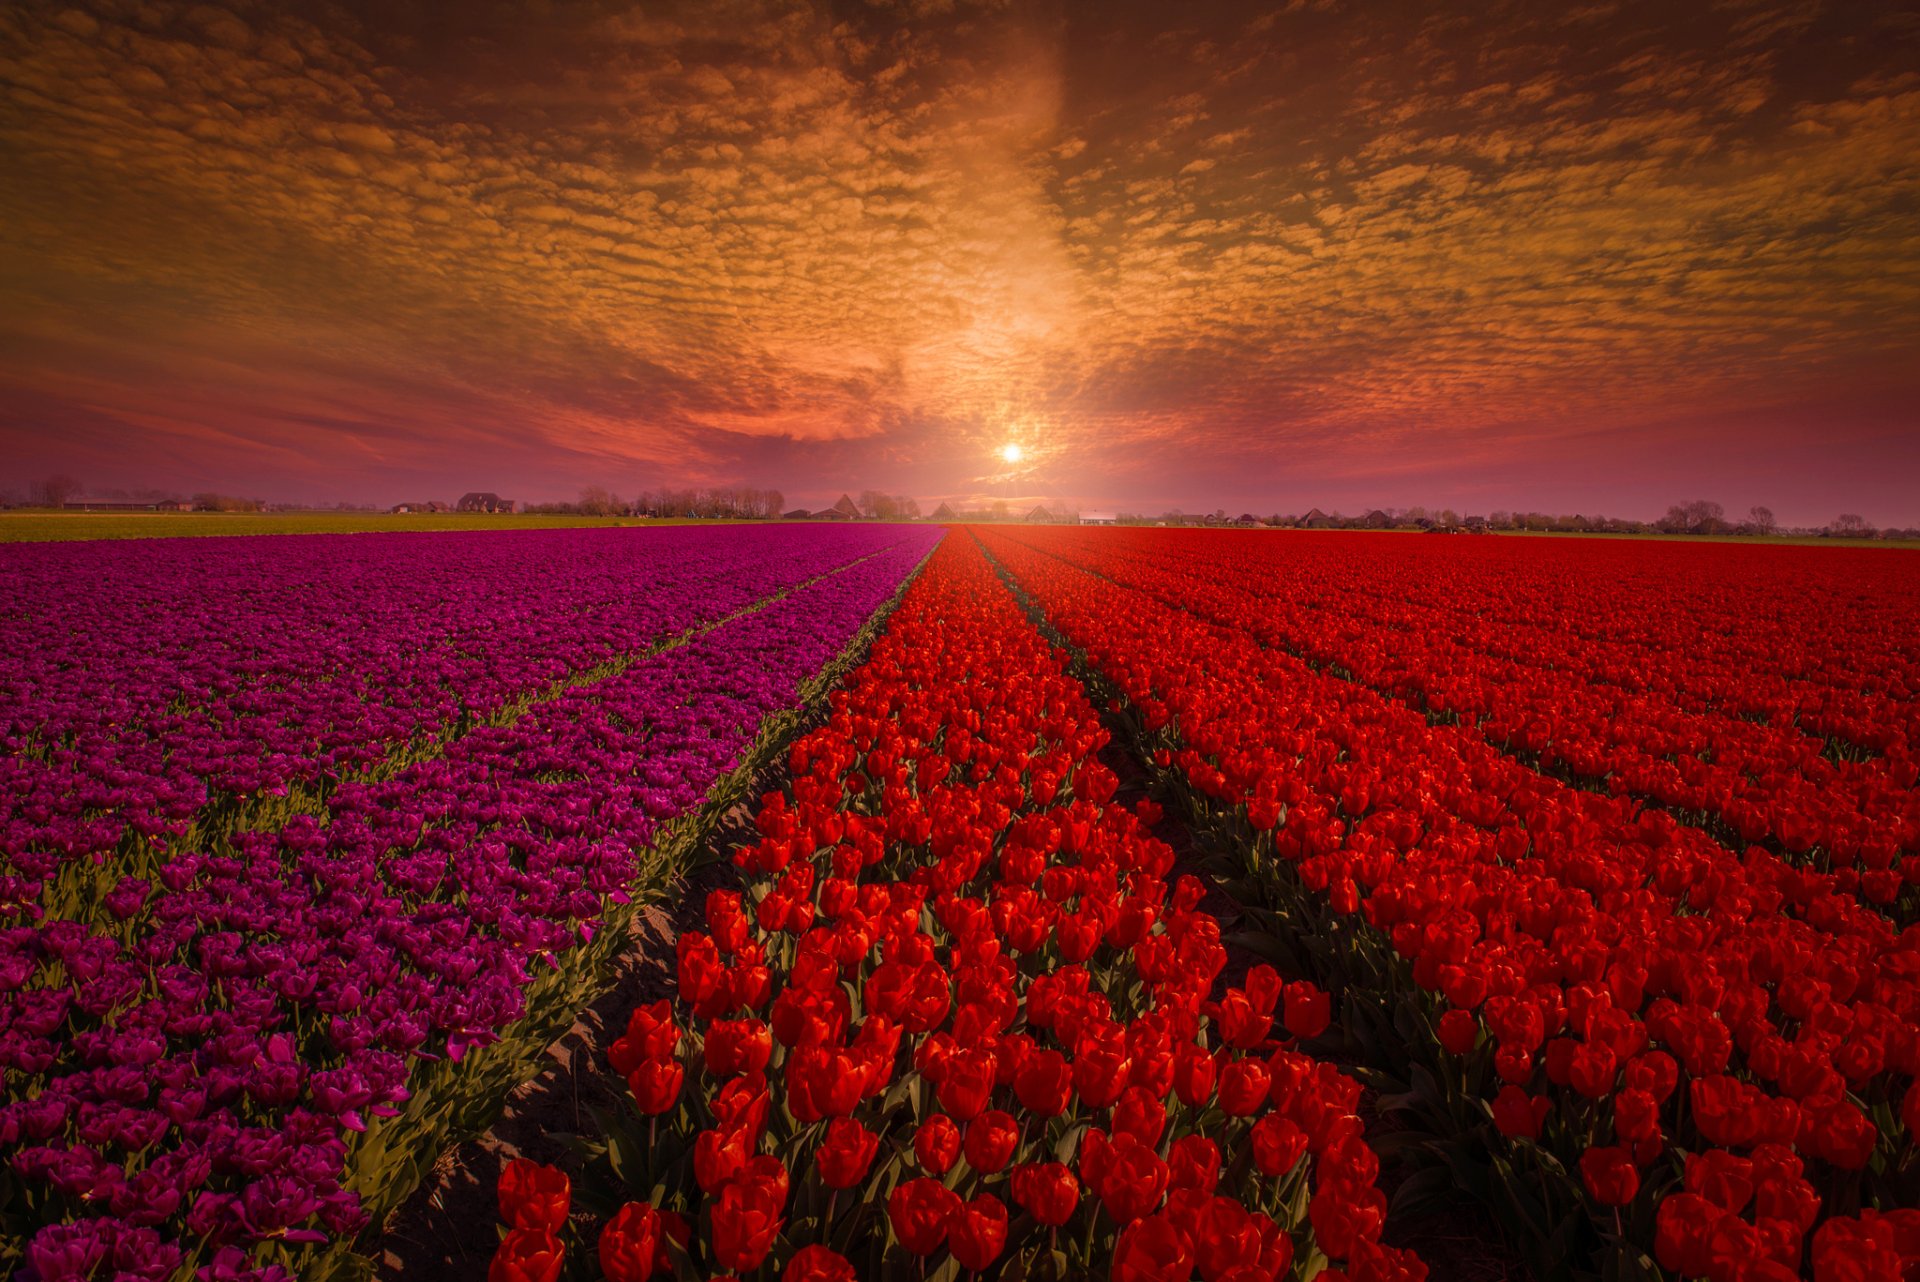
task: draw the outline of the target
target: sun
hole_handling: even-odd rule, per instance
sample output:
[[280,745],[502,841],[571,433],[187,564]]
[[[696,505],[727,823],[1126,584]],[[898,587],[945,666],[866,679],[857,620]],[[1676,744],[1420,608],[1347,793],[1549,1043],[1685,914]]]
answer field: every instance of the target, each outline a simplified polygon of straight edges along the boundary
[[1018,464],[1024,456],[1023,448],[1017,443],[1009,442],[1001,447],[999,452],[1002,459],[1009,464]]

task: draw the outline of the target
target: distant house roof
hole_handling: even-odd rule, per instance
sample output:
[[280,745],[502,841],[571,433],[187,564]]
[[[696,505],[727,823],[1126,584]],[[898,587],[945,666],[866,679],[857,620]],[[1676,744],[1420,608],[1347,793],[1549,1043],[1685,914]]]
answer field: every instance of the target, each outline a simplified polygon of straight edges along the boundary
[[782,514],[782,519],[793,520],[803,520],[808,519],[812,515],[807,509],[801,508],[796,508]]
[[1392,524],[1391,520],[1384,511],[1376,509],[1368,512],[1363,519],[1363,524],[1369,528],[1386,528]]
[[935,521],[950,522],[958,519],[956,514],[946,502],[942,502],[933,513],[930,519]]
[[1093,524],[1111,525],[1117,523],[1117,514],[1108,512],[1083,512],[1080,518],[1080,523],[1084,525]]
[[461,497],[456,506],[461,511],[480,511],[484,512],[509,511],[513,508],[513,501],[502,498],[493,492],[469,492]]
[[861,514],[858,508],[848,495],[843,493],[829,511],[835,512],[847,519],[859,519]]
[[1023,519],[1028,523],[1051,523],[1060,519],[1044,505],[1037,505],[1029,511]]
[[1324,512],[1316,507],[1308,511],[1300,520],[1300,524],[1304,526],[1311,526],[1316,524],[1325,525],[1330,519]]

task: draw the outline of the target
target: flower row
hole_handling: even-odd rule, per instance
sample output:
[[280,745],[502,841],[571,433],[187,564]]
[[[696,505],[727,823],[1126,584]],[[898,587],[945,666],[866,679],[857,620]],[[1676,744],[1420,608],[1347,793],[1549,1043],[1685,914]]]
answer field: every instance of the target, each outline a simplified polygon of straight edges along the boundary
[[795,703],[925,554],[930,535],[889,533],[876,554],[597,683],[576,686],[509,723],[480,727],[384,782],[341,785],[327,814],[173,856],[150,882],[130,879],[113,890],[103,924],[52,921],[0,931],[0,1143],[15,1194],[7,1212],[43,1282],[78,1275],[105,1258],[128,1275],[163,1277],[196,1264],[223,1279],[295,1264],[328,1236],[356,1234],[371,1211],[386,1211],[429,1163],[455,1112],[489,1106],[523,1030],[573,1016],[638,895],[659,894],[664,826],[695,813],[716,781],[729,778],[761,741],[763,724]]
[[[1311,942],[1349,941],[1317,952],[1329,980],[1390,1005],[1399,974],[1425,994],[1420,1029],[1398,1052],[1430,1056],[1431,1077],[1455,1096],[1455,1118],[1479,1119],[1578,1184],[1595,1250],[1645,1251],[1684,1276],[1789,1276],[1810,1260],[1824,1278],[1823,1250],[1915,1259],[1914,1222],[1874,1215],[1912,1202],[1920,1103],[1920,939],[1844,895],[1834,876],[1795,869],[1761,851],[1738,857],[1697,831],[1624,800],[1573,789],[1525,768],[1461,726],[1435,725],[1398,703],[1120,583],[1068,534],[982,535],[1040,608],[1125,702],[1146,752],[1244,853],[1253,882]],[[1040,550],[1058,545],[1093,571]]]
[[[1906,741],[1905,717],[1920,706],[1920,684],[1889,683],[1876,706],[1890,719],[1883,732],[1867,736],[1887,754],[1835,760],[1826,741],[1797,728],[1787,711],[1753,691],[1770,689],[1766,662],[1694,687],[1667,678],[1695,672],[1699,646],[1665,646],[1639,635],[1609,636],[1604,626],[1622,606],[1618,598],[1576,602],[1560,588],[1565,565],[1525,563],[1483,580],[1476,599],[1460,580],[1420,584],[1425,559],[1412,555],[1375,558],[1358,583],[1335,576],[1340,559],[1300,554],[1292,540],[1225,538],[1204,532],[1137,531],[1096,545],[1088,532],[1049,535],[1049,549],[1172,605],[1324,666],[1334,665],[1374,689],[1478,730],[1488,741],[1607,791],[1653,801],[1705,824],[1738,848],[1755,841],[1841,869],[1867,901],[1894,909],[1903,924],[1920,911],[1920,816],[1919,763]],[[1700,606],[1691,623],[1707,641],[1725,631],[1744,634],[1770,612],[1753,592],[1689,590],[1688,580],[1640,566],[1631,605],[1664,596]],[[1851,618],[1861,608],[1849,600],[1777,612],[1799,629],[1771,660],[1806,666],[1809,646],[1830,641],[1836,610]],[[1908,581],[1889,571],[1890,559],[1870,555],[1854,564],[1856,592],[1920,609]],[[1851,668],[1822,676],[1819,688],[1837,699],[1865,677]]]
[[61,906],[42,899],[43,882],[72,860],[106,857],[131,836],[176,845],[213,804],[318,789],[364,774],[393,754],[491,717],[563,680],[646,648],[878,549],[885,539],[871,528],[729,529],[327,536],[15,545],[0,550],[0,571],[12,588],[0,612],[0,788],[11,801],[0,824],[0,919]]
[[[1085,694],[964,534],[940,546],[863,665],[833,697],[827,723],[793,745],[791,787],[762,799],[758,842],[737,852],[741,884],[707,896],[707,930],[678,940],[676,1000],[638,1009],[610,1055],[636,1106],[594,1145],[579,1199],[601,1222],[587,1231],[605,1277],[630,1282],[685,1264],[701,1276],[779,1270],[785,1278],[877,1278],[945,1268],[983,1275],[1251,1282],[1297,1275],[1381,1280],[1425,1277],[1416,1258],[1378,1243],[1386,1208],[1357,1116],[1358,1084],[1297,1046],[1329,1026],[1327,995],[1260,965],[1229,983],[1229,957],[1195,878],[1174,875],[1172,850],[1147,830],[1156,815],[1115,803],[1116,775],[1097,759],[1108,737]],[[528,1166],[510,1167],[500,1193],[508,1228],[493,1266],[495,1282],[551,1281],[571,1239],[564,1179]]]

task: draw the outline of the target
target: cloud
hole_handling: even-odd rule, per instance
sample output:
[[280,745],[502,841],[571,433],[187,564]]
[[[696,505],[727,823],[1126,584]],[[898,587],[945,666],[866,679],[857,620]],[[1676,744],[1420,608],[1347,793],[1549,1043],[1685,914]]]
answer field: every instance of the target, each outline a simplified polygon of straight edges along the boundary
[[[1054,493],[1149,493],[1196,507],[1223,485],[1234,508],[1314,501],[1299,462],[1390,490],[1464,459],[1540,480],[1531,459],[1619,469],[1605,442],[1648,421],[1734,422],[1743,407],[1814,406],[1865,376],[1909,391],[1920,314],[1919,97],[1911,27],[1769,2],[1700,10],[1677,22],[1651,2],[1566,8],[1514,0],[1494,23],[1338,5],[1087,10],[953,3],[830,8],[791,0],[735,0],[579,11],[470,6],[428,16],[377,5],[303,11],[229,3],[89,1],[0,11],[1,233],[17,251],[0,271],[0,382],[34,410],[5,427],[21,457],[104,473],[143,451],[181,477],[247,475],[279,493],[388,473],[459,489],[486,467],[567,493],[585,476],[775,481],[797,495],[849,487],[963,492],[1011,435],[1028,441]],[[1880,439],[1844,422],[1823,429],[1843,439]],[[1857,456],[1836,449],[1827,485]]]

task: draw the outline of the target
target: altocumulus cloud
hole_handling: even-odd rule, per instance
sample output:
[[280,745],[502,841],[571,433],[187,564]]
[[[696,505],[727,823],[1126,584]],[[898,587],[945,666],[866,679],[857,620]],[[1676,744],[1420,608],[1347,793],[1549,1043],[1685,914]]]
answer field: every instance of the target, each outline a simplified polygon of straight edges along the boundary
[[1594,476],[1618,443],[1693,416],[1734,438],[1743,407],[1866,442],[1886,424],[1824,412],[1865,391],[1883,402],[1911,392],[1920,285],[1920,89],[1914,27],[1887,13],[1813,5],[1503,4],[1444,14],[1416,5],[701,4],[414,8],[85,0],[0,10],[0,230],[12,250],[0,274],[0,440],[15,458],[106,472],[134,457],[173,484],[209,477],[271,489],[446,486],[490,468],[560,493],[585,478],[774,480],[795,493],[852,485],[952,494],[995,483],[985,458],[1008,435],[1028,442],[1025,491],[1159,500],[1312,501],[1314,476],[1408,501],[1530,453]]

